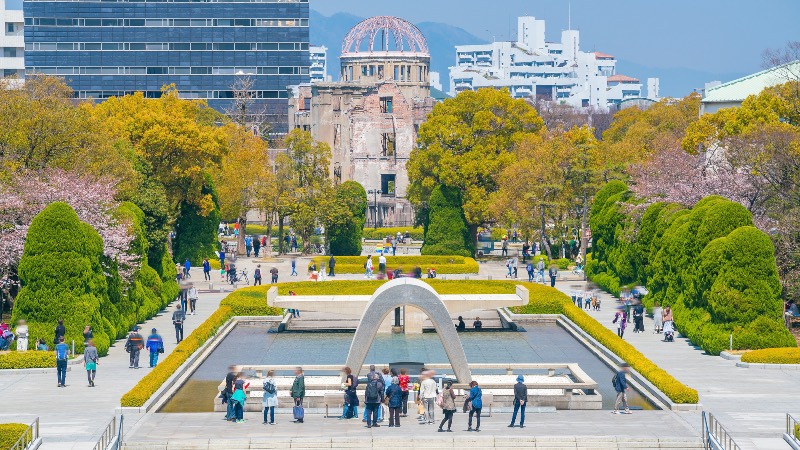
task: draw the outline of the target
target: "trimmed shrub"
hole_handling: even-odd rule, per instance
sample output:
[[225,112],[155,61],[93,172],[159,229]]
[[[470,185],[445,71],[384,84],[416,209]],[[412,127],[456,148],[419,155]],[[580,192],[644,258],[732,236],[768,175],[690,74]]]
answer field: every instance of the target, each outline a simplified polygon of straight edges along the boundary
[[407,231],[410,237],[413,241],[420,242],[424,239],[424,229],[421,227],[410,228],[412,227],[390,227],[388,228],[365,228],[363,231],[363,238],[370,240],[381,240],[391,236],[397,236],[398,231],[403,236]]
[[[430,268],[435,268],[438,274],[475,274],[479,272],[478,262],[471,258],[458,255],[451,256],[387,256],[387,270],[393,270],[399,268],[407,272],[418,265],[425,272]],[[346,257],[336,257],[335,273],[344,274],[363,274],[366,256],[350,256]],[[317,266],[328,265],[329,256],[319,256],[312,260]],[[373,257],[373,263],[377,266],[377,260]]]
[[460,192],[456,189],[440,185],[433,190],[429,202],[428,224],[421,253],[423,255],[456,255],[471,256],[473,252],[469,231],[462,209]]
[[[210,177],[206,176],[205,183],[200,193],[212,200],[213,208],[210,212],[204,213],[196,204],[185,201],[181,203],[179,216],[175,224],[175,237],[172,242],[174,262],[183,263],[187,258],[191,261],[200,261],[207,255],[213,255],[218,248],[218,228],[221,218],[218,205],[217,195]],[[166,274],[162,272],[162,279],[166,279]]]
[[362,234],[366,218],[367,200],[366,192],[362,185],[354,181],[347,181],[336,187],[336,202],[347,207],[350,215],[344,223],[337,224],[328,229],[330,254],[338,256],[353,255],[357,256],[361,254],[362,246]]
[[[66,342],[76,341],[76,351],[83,352],[83,327],[88,324],[93,327],[95,343],[100,354],[105,355],[110,344],[109,331],[114,331],[108,320],[104,321],[100,308],[109,305],[106,280],[100,261],[102,254],[102,240],[92,228],[81,222],[73,209],[65,203],[57,202],[49,205],[34,218],[28,231],[24,250],[18,271],[22,286],[16,299],[12,319],[13,323],[24,318],[28,323],[31,342],[43,337],[48,343],[53,343],[53,330],[58,320],[63,318],[67,333],[65,337]],[[112,312],[111,308],[103,308],[104,312]]]
[[742,355],[742,362],[751,363],[774,364],[800,364],[800,348],[767,348],[748,352]]
[[4,424],[0,424],[0,449],[9,449],[27,432],[29,425],[14,423],[6,423]]
[[0,369],[21,369],[44,368],[52,368],[56,366],[55,354],[51,351],[39,351],[31,350],[24,352],[12,351],[0,353]]

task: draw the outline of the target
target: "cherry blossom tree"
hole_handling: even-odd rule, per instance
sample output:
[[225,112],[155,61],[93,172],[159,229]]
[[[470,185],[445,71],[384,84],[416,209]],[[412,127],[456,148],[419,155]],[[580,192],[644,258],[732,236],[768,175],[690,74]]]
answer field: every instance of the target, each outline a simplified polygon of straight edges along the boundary
[[11,174],[8,180],[0,184],[0,278],[5,277],[15,269],[22,255],[28,227],[35,216],[49,204],[58,201],[66,202],[76,211],[80,219],[95,228],[104,240],[104,255],[118,262],[121,277],[129,280],[138,267],[138,256],[128,252],[133,236],[130,230],[130,225],[115,218],[111,213],[118,204],[114,199],[115,191],[115,182],[101,179],[91,179],[60,170],[51,170],[42,173],[24,172]]

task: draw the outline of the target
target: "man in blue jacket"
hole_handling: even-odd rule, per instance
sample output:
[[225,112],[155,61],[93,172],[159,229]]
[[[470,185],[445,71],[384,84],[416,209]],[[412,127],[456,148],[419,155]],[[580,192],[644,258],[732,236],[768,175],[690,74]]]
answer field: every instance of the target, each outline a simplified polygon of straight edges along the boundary
[[[613,414],[631,414],[627,401],[627,392],[629,389],[627,382],[627,376],[630,372],[630,366],[626,363],[620,364],[620,369],[612,379],[612,383],[617,394]],[[624,406],[624,410],[620,411],[620,405]]]
[[148,349],[150,356],[150,369],[156,366],[158,362],[159,353],[163,353],[164,349],[163,341],[161,337],[157,332],[157,328],[153,328],[149,337],[146,343],[146,348]]

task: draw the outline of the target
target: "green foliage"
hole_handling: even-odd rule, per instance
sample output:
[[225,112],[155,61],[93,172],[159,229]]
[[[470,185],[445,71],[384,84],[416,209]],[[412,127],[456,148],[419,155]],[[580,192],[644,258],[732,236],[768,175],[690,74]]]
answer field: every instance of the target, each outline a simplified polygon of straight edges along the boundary
[[0,425],[0,449],[4,450],[9,449],[26,433],[29,433],[28,430],[29,425],[17,423],[5,423]]
[[421,254],[426,255],[460,255],[469,256],[473,254],[472,242],[462,208],[460,194],[457,189],[441,185],[434,189],[430,197],[428,221]]
[[[430,268],[435,268],[439,275],[448,274],[477,274],[479,270],[478,262],[471,258],[458,255],[446,256],[423,256],[387,256],[387,270],[393,270],[399,268],[406,272],[418,266],[425,272]],[[366,256],[348,257],[336,257],[336,274],[363,274]],[[312,260],[319,268],[323,265],[327,266],[330,256],[320,256]]]
[[594,242],[593,261],[587,265],[587,275],[603,289],[618,296],[622,287],[633,284],[645,284],[650,292],[644,299],[645,306],[652,307],[656,302],[672,307],[677,328],[694,343],[712,355],[728,348],[731,333],[735,349],[796,346],[796,342],[782,324],[781,286],[776,265],[774,248],[769,237],[754,227],[751,214],[741,205],[718,196],[706,197],[689,210],[668,202],[651,204],[640,217],[630,203],[636,200],[618,182],[607,186],[598,193],[592,213],[591,224]]
[[43,368],[51,368],[56,366],[55,353],[51,351],[36,351],[32,350],[24,352],[12,351],[0,353],[0,369],[20,369]]
[[800,348],[766,348],[745,353],[742,357],[742,362],[752,363],[773,364],[800,364]]
[[332,225],[328,230],[330,242],[329,253],[337,256],[360,255],[362,248],[362,237],[363,229],[366,218],[367,198],[365,188],[355,181],[347,181],[336,187],[336,203],[345,207],[348,214],[338,223]]
[[363,231],[363,238],[371,240],[380,240],[392,236],[397,236],[398,231],[403,235],[408,231],[411,239],[416,242],[421,242],[424,238],[424,231],[423,227],[390,227],[388,228],[365,228]]
[[18,271],[22,287],[16,300],[12,322],[24,319],[28,322],[31,341],[41,337],[52,343],[53,330],[58,320],[63,318],[67,333],[65,337],[68,343],[75,339],[77,351],[83,351],[82,331],[85,325],[91,325],[94,330],[95,342],[99,352],[104,355],[109,348],[111,336],[107,332],[116,330],[104,323],[103,315],[115,316],[115,309],[108,299],[106,280],[100,260],[102,256],[102,239],[92,228],[81,222],[73,209],[65,203],[57,202],[51,204],[35,217],[29,228],[23,254]]
[[175,263],[183,263],[186,259],[193,260],[199,260],[208,255],[212,255],[218,248],[217,236],[218,228],[221,218],[218,206],[218,201],[211,178],[206,176],[202,191],[202,195],[211,197],[214,206],[208,213],[204,212],[203,208],[193,203],[186,201],[182,202],[178,219],[175,225],[175,238],[173,242],[173,255]]

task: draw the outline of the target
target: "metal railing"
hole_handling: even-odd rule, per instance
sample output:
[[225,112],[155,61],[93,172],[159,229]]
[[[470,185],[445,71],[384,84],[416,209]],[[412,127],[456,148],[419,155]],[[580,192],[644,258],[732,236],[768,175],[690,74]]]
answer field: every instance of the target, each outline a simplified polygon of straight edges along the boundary
[[15,444],[11,446],[9,450],[24,450],[28,448],[31,444],[39,438],[39,426],[40,422],[38,416],[31,425],[30,424],[21,437],[17,440]]
[[800,445],[800,424],[796,418],[790,414],[786,413],[786,435],[791,439],[797,444]]
[[117,420],[114,416],[106,426],[100,438],[94,447],[94,450],[116,450],[121,449],[123,423],[124,419],[122,415],[120,415],[119,423],[117,426]]
[[704,448],[711,450],[742,450],[735,442],[724,427],[717,421],[713,414],[703,411],[702,414],[703,436]]

